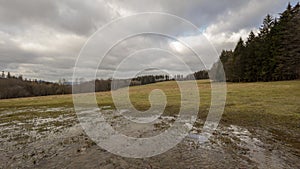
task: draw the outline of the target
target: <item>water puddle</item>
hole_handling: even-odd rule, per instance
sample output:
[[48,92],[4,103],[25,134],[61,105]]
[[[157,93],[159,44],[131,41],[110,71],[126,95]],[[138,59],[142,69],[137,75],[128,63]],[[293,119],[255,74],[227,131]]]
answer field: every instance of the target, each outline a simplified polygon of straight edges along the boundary
[[[0,123],[0,161],[2,161],[0,168],[30,168],[34,167],[43,168],[72,168],[76,167],[117,168],[197,168],[237,168],[298,168],[297,163],[299,157],[290,153],[283,147],[278,146],[277,149],[270,149],[271,146],[263,142],[258,135],[247,129],[242,127],[233,125],[227,126],[219,126],[217,130],[212,134],[202,133],[202,127],[205,122],[198,119],[193,126],[189,120],[182,120],[181,123],[191,130],[185,139],[179,144],[167,152],[154,157],[143,159],[129,159],[116,156],[99,147],[85,134],[74,113],[68,113],[71,108],[64,109],[60,107],[47,110],[40,108],[31,111],[36,112],[55,112],[60,111],[67,112],[55,117],[43,117],[28,119],[22,121],[14,120],[7,122]],[[178,116],[161,116],[148,125],[131,122],[121,115],[127,111],[116,112],[109,107],[104,107],[100,113],[106,116],[105,121],[110,123],[115,129],[129,136],[145,138],[157,135],[170,127],[177,120]],[[97,109],[91,111],[82,111],[80,115],[84,123],[84,117],[88,117],[86,123],[92,114],[99,110]],[[25,109],[21,109],[17,111],[25,111]],[[32,109],[26,109],[27,112]]]

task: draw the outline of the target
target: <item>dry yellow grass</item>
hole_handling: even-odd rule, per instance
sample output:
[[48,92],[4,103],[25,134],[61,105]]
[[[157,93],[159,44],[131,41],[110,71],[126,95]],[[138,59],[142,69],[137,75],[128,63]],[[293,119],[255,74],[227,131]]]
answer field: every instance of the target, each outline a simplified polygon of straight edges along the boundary
[[[227,83],[227,98],[225,110],[221,123],[225,125],[229,124],[233,124],[251,128],[259,127],[261,129],[270,131],[276,135],[280,139],[286,140],[290,143],[300,148],[300,108],[299,104],[300,100],[300,81],[283,81],[281,82],[255,83]],[[146,110],[150,106],[148,98],[149,93],[155,89],[160,89],[164,91],[167,97],[168,103],[165,112],[167,114],[174,114],[178,112],[180,105],[180,93],[177,84],[173,80],[168,82],[165,82],[141,86],[130,87],[130,97],[133,104],[138,110]],[[17,108],[24,107],[60,107],[73,107],[72,95],[64,95],[62,96],[54,96],[27,98],[0,100],[0,114],[5,111],[10,110],[12,111]],[[204,119],[210,105],[210,83],[206,80],[200,80],[198,84],[200,91],[201,101],[200,112],[200,117]],[[114,107],[110,92],[102,92],[96,94],[98,103],[101,106],[105,106],[109,105]]]

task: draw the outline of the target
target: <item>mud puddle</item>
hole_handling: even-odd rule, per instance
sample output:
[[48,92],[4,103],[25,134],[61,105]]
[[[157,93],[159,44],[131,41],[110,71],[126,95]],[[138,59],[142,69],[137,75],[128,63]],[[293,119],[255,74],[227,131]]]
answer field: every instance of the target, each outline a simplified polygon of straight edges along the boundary
[[[150,158],[138,159],[124,158],[110,153],[96,145],[85,133],[74,115],[66,113],[54,118],[49,117],[29,119],[22,121],[13,121],[0,124],[0,130],[1,134],[0,143],[0,168],[300,168],[299,162],[299,156],[290,153],[289,150],[278,142],[276,147],[263,142],[258,133],[263,133],[257,129],[251,129],[251,131],[243,127],[231,125],[227,126],[220,125],[217,130],[209,137],[201,132],[201,126],[204,122],[198,119],[194,126],[188,123],[185,124],[191,128],[190,133],[183,141],[173,148],[165,153]],[[105,110],[106,120],[117,130],[132,137],[150,137],[158,134],[170,127],[177,117],[175,116],[162,116],[149,125],[130,123],[120,115],[120,112],[115,112],[111,110]]]

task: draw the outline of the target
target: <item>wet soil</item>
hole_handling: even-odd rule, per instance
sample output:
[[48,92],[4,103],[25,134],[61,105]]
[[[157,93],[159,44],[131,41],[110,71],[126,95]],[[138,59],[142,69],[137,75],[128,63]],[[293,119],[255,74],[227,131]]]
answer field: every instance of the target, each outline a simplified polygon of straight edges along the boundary
[[[65,111],[69,108],[61,107],[63,108],[41,109],[32,109],[29,111],[44,112],[61,112],[61,114],[54,117],[44,116],[29,118],[12,118],[9,120],[2,120],[0,124],[0,168],[109,168],[196,168],[300,168],[300,155],[298,150],[293,149],[282,142],[273,138],[272,134],[260,128],[245,128],[234,125],[219,125],[218,129],[214,132],[212,136],[206,139],[200,134],[203,123],[199,118],[192,128],[189,135],[179,144],[165,153],[153,157],[140,159],[126,158],[115,155],[103,149],[97,145],[86,135],[78,121],[76,116],[71,110]],[[139,125],[133,125],[123,120],[122,116],[118,115],[112,110],[106,110],[107,119],[117,130],[126,134],[137,137],[150,137],[163,131],[173,123],[176,117],[166,116],[162,116],[152,125],[143,128]],[[24,109],[2,112],[2,119],[12,117],[11,114],[26,112],[30,110]]]

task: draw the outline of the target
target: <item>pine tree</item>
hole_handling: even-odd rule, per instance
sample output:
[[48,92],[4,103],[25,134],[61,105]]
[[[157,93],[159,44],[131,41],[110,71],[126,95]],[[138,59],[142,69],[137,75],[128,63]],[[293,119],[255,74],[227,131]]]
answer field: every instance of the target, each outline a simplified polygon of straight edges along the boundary
[[11,78],[10,72],[7,73],[7,78]]
[[263,22],[263,24],[261,28],[260,29],[260,36],[265,36],[269,34],[271,30],[274,25],[274,20],[270,14],[268,14],[265,18]]
[[244,47],[244,42],[241,37],[234,50],[233,60],[234,64],[233,81],[239,82],[243,80],[244,67],[244,60],[243,53],[245,46]]
[[[271,15],[266,16],[260,29],[259,35],[257,36],[251,31],[245,45],[241,38],[233,51],[223,51],[220,57],[220,60],[223,64],[226,75],[226,80],[238,82],[241,81],[262,81],[300,79],[300,46],[299,48],[300,40],[300,6],[298,2],[293,8],[289,3],[286,9],[281,15],[280,18],[273,19]],[[213,71],[218,72],[221,68],[220,63],[216,63],[213,67]]]
[[299,12],[296,13],[292,11],[296,11],[300,9],[299,8],[293,9],[291,5],[289,4],[286,10],[281,14],[280,19],[278,23],[278,29],[277,27],[278,35],[277,40],[276,44],[277,44],[275,60],[276,60],[276,66],[275,70],[274,75],[277,79],[278,80],[289,80],[297,78],[299,78],[299,73],[297,73],[297,70],[299,66],[299,45],[298,47],[299,41],[299,16],[300,16]]
[[246,42],[245,55],[245,60],[244,62],[245,66],[244,71],[244,77],[245,81],[247,81],[251,82],[256,81],[257,71],[256,54],[255,56],[256,46],[256,41],[257,39],[253,31],[251,31],[248,38]]

